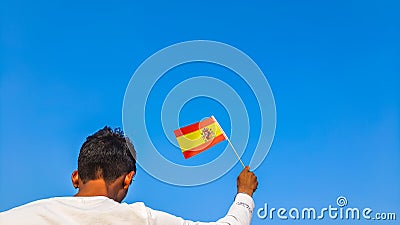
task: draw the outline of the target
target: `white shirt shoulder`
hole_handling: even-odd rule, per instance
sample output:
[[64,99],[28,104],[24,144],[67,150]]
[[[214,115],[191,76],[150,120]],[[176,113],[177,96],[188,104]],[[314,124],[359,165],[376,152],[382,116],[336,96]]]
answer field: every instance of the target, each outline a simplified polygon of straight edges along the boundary
[[0,225],[13,224],[98,224],[129,224],[148,225],[148,215],[147,210],[144,204],[140,202],[131,204],[121,203],[115,202],[114,200],[101,196],[95,197],[57,197],[35,201],[19,207],[0,213]]

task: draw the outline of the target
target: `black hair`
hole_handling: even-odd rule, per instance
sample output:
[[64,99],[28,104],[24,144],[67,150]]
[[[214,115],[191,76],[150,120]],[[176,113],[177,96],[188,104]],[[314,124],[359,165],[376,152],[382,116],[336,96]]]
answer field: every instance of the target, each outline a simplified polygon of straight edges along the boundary
[[136,164],[134,147],[128,137],[124,136],[123,131],[119,128],[113,129],[107,126],[106,126],[92,135],[86,138],[86,140],[81,147],[78,159],[78,175],[84,184],[88,181],[102,178],[108,183],[112,182],[122,175],[131,171],[136,171]]

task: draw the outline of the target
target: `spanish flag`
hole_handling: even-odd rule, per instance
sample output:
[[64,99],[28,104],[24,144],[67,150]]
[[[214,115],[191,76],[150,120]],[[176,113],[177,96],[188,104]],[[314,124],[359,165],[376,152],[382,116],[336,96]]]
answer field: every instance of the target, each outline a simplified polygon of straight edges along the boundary
[[215,118],[212,116],[197,123],[192,124],[178,129],[174,131],[176,137],[179,145],[185,158],[186,159],[196,155],[223,141],[227,139],[225,133],[219,125]]

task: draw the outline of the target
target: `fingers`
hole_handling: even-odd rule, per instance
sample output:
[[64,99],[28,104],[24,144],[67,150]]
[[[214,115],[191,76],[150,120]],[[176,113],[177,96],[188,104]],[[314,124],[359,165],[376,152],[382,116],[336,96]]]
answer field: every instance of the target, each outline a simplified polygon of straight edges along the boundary
[[238,192],[243,192],[249,194],[251,197],[253,193],[257,188],[258,184],[258,183],[256,175],[252,172],[248,170],[250,170],[250,166],[246,166],[239,175],[237,181],[238,188]]
[[249,172],[250,168],[249,166],[245,166],[245,168],[241,171],[240,175],[245,173],[248,172]]
[[253,173],[255,172],[248,172],[249,174],[250,179],[249,177],[250,181],[251,179],[251,188],[252,186],[254,193],[257,188],[258,186],[258,181],[257,176]]

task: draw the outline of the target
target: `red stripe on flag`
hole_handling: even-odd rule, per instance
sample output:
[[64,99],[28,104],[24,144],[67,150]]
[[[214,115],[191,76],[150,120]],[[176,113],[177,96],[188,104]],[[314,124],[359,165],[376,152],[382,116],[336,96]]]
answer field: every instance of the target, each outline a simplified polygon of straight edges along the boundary
[[205,143],[189,150],[182,152],[185,158],[186,159],[196,155],[219,143],[225,140],[225,138],[223,134],[221,134],[216,137],[210,142]]
[[176,137],[177,137],[193,132],[209,125],[215,122],[215,121],[212,117],[205,119],[197,123],[192,124],[178,129],[173,131]]

